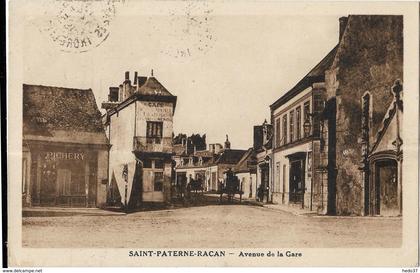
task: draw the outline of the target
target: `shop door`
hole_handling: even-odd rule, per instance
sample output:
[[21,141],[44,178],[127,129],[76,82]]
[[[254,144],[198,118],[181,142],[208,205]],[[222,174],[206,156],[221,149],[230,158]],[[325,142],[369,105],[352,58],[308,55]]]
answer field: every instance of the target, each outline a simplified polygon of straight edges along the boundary
[[376,163],[375,174],[375,180],[376,214],[384,216],[395,216],[399,215],[398,196],[398,183],[397,164],[395,160],[387,160]]
[[55,205],[56,201],[56,167],[54,163],[46,162],[42,165],[41,181],[40,190],[40,204],[43,205]]
[[289,183],[289,187],[290,191],[289,196],[289,202],[294,203],[301,203],[303,199],[304,189],[303,168],[303,162],[304,161],[300,160],[299,161],[295,161],[291,162],[290,174]]

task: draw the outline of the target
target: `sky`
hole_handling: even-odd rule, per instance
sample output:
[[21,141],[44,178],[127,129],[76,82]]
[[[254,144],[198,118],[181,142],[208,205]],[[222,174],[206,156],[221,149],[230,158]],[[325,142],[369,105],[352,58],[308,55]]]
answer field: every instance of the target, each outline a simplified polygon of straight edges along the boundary
[[206,133],[208,143],[223,143],[227,133],[233,149],[245,149],[253,145],[253,127],[270,118],[269,106],[291,88],[338,43],[338,18],[344,14],[293,14],[281,5],[266,2],[256,7],[249,3],[245,5],[187,1],[177,2],[125,1],[114,4],[116,13],[111,15],[107,39],[85,52],[64,52],[62,47],[53,41],[45,26],[53,16],[57,9],[48,10],[49,5],[34,6],[35,1],[25,6],[29,15],[25,17],[24,27],[23,60],[24,66],[23,83],[78,88],[91,88],[95,95],[98,106],[107,99],[110,86],[118,86],[124,79],[124,71],[130,71],[131,81],[136,70],[140,75],[149,76],[153,68],[154,75],[170,92],[178,97],[174,118],[174,133]]

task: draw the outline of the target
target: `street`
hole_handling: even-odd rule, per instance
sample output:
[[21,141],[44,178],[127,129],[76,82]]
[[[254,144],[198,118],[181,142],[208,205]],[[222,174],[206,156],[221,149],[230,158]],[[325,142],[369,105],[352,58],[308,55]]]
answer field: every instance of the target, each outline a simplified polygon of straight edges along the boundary
[[138,212],[130,214],[103,213],[82,215],[35,217],[23,217],[23,247],[68,247],[89,248],[93,247],[122,248],[237,248],[303,247],[397,247],[401,246],[402,218],[368,217],[364,218],[359,217],[297,216],[287,212],[260,207],[245,205],[211,205],[204,206],[155,211]]

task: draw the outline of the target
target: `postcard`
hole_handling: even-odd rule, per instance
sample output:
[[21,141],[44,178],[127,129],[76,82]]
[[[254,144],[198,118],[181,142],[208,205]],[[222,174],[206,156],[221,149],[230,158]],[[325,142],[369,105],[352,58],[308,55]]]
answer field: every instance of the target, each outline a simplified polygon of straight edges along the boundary
[[414,2],[218,1],[48,0],[36,1],[16,0],[8,2],[8,215],[8,265],[13,267],[142,266],[418,266],[418,217],[419,47],[419,5]]

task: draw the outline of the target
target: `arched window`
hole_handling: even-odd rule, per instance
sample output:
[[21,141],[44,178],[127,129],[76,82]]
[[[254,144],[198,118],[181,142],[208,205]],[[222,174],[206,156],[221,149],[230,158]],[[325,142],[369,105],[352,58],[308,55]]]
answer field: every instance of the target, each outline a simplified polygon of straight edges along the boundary
[[371,107],[371,95],[368,91],[363,94],[362,99],[362,119],[361,123],[362,131],[362,156],[363,156],[366,161],[368,156],[369,150],[369,137],[370,133]]

